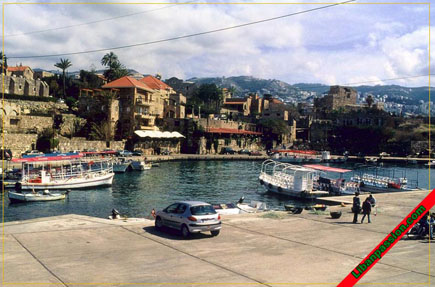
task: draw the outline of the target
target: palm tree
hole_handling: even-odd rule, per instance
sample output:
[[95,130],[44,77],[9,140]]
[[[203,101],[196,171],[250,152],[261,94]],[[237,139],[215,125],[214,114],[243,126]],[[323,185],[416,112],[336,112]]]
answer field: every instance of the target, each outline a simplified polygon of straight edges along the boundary
[[113,64],[118,62],[118,58],[117,55],[112,52],[105,54],[101,60],[101,64],[105,66],[109,67],[109,69],[112,69],[113,65]]
[[61,58],[59,63],[56,63],[54,66],[62,70],[63,74],[63,97],[66,98],[65,85],[65,73],[66,69],[67,69],[72,66],[72,63],[68,60],[70,59],[63,59]]
[[100,63],[108,68],[104,73],[105,78],[106,77],[108,81],[110,81],[129,75],[129,73],[125,66],[121,64],[119,60],[118,59],[117,55],[112,52],[110,52],[103,56]]

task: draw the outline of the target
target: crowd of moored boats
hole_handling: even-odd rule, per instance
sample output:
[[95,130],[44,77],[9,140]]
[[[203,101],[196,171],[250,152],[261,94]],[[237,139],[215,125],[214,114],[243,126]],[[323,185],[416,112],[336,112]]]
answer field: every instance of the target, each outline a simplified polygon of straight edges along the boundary
[[[11,160],[22,164],[21,169],[7,171],[3,186],[16,189],[8,192],[9,200],[14,201],[47,201],[63,199],[68,195],[68,190],[112,185],[114,174],[136,170],[141,171],[150,169],[159,164],[136,159],[121,157],[114,158],[110,157],[85,158],[79,153],[59,154],[48,154]],[[349,195],[357,192],[373,192],[371,193],[418,190],[417,185],[409,182],[405,176],[387,176],[375,173],[355,173],[346,179],[342,176],[353,171],[351,170],[321,165],[314,161],[306,161],[305,164],[296,165],[285,160],[287,154],[277,156],[275,155],[263,162],[260,170],[259,181],[266,191],[303,199],[312,199],[317,197],[333,195]],[[267,209],[259,203],[253,203],[242,207],[236,206],[233,211],[226,205],[216,205],[216,209],[226,210],[225,212],[260,210]],[[313,159],[313,156],[306,156],[305,159]],[[334,177],[330,174],[339,175]]]

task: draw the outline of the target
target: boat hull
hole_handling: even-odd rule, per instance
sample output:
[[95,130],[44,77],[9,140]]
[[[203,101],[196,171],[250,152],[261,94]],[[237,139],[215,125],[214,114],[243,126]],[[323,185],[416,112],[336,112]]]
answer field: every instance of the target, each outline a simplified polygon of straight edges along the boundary
[[74,189],[87,188],[101,186],[108,186],[112,185],[114,173],[110,173],[100,176],[96,176],[92,178],[72,178],[64,180],[60,180],[47,183],[33,183],[25,182],[21,181],[20,183],[23,190],[33,190],[58,189],[56,190],[63,189]]
[[31,193],[18,193],[10,191],[8,193],[9,200],[12,202],[31,202],[50,201],[61,200],[66,198],[66,194],[58,194],[60,193],[46,195],[38,193],[35,194]]
[[125,173],[130,167],[131,169],[131,164],[129,163],[115,163],[113,166],[113,171],[116,173]]
[[277,186],[265,180],[260,177],[260,183],[266,191],[279,194],[297,198],[305,199],[309,199],[317,197],[314,193],[312,193],[305,191],[297,191]]

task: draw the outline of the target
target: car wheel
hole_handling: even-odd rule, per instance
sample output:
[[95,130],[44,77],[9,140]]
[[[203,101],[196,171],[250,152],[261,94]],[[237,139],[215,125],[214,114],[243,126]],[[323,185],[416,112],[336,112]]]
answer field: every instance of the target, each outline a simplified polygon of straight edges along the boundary
[[214,236],[215,236],[219,235],[220,231],[221,230],[214,230],[216,231],[211,231],[211,235]]
[[190,236],[190,232],[188,228],[185,224],[183,224],[181,230],[182,235],[184,238],[188,238]]
[[162,221],[160,217],[157,217],[155,221],[155,229],[158,230],[162,230],[160,229],[164,226],[163,225]]

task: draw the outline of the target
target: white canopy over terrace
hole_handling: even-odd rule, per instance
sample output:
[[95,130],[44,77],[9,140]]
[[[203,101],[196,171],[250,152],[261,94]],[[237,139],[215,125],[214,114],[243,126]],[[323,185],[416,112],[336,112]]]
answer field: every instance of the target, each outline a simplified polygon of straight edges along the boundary
[[140,130],[136,130],[134,133],[141,138],[145,138],[162,139],[170,139],[181,138],[185,138],[186,137],[177,132],[171,132],[167,131],[163,132],[159,131],[150,131]]

